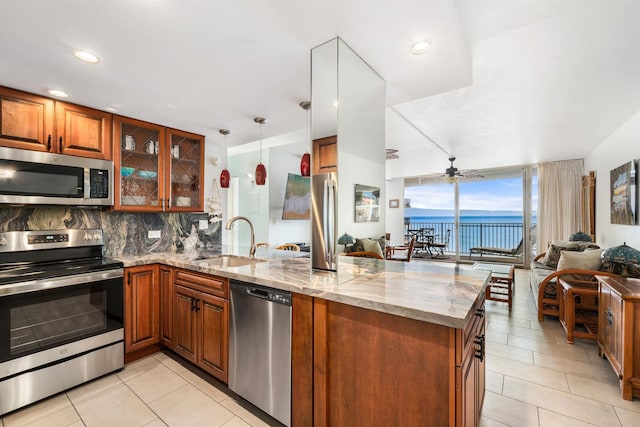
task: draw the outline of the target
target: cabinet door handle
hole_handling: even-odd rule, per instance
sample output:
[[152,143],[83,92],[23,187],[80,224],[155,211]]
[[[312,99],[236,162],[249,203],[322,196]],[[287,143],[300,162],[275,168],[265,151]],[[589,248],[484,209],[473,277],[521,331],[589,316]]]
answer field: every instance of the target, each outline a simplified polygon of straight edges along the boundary
[[127,274],[127,284],[130,285],[131,283],[131,274],[130,270]]
[[59,139],[59,152],[62,153],[63,147],[63,139],[62,135]]
[[612,308],[607,308],[605,312],[606,318],[607,318],[607,322],[609,325],[613,325],[613,321],[614,321],[613,317],[613,313],[611,309]]
[[191,297],[190,299],[191,307],[191,311],[194,311],[195,309],[195,298]]
[[478,358],[481,362],[483,361],[485,353],[485,338],[484,334],[480,336],[477,335],[475,339],[474,340],[474,344],[479,345],[479,348],[474,349],[474,357]]
[[197,313],[200,309],[200,308],[198,304],[200,301],[200,299],[196,299],[195,302],[195,310]]
[[476,310],[475,315],[476,316],[481,318],[484,317],[485,311],[485,309],[484,308],[480,308]]
[[50,135],[48,135],[47,144],[47,150],[50,151],[51,149],[51,144],[52,136]]

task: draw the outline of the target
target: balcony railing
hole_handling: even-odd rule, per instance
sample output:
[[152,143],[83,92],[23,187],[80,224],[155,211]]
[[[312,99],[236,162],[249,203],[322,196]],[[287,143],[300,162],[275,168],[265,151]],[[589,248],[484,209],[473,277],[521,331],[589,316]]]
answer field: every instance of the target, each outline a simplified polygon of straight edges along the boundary
[[[469,256],[471,248],[482,247],[494,247],[507,249],[513,249],[517,248],[523,238],[523,223],[460,223],[460,241],[459,250],[461,256]],[[413,234],[424,235],[431,234],[426,231],[422,233],[417,232],[420,230],[432,230],[433,241],[443,243],[447,234],[447,230],[451,230],[451,235],[444,252],[451,254],[455,254],[456,243],[455,222],[449,222],[410,221],[408,217],[409,221],[405,221],[405,236],[409,236]],[[532,248],[532,253],[535,253],[535,244]],[[535,224],[532,224],[532,230],[535,230]]]

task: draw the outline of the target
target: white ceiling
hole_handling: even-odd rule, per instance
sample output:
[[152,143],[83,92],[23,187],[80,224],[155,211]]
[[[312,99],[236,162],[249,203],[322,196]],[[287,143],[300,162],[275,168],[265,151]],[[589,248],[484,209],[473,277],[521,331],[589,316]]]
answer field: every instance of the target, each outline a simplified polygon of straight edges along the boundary
[[[478,169],[582,157],[640,109],[640,1],[603,0],[325,0],[321,2],[308,0],[120,0],[102,1],[0,0],[0,84],[40,94],[54,87],[69,92],[69,101],[102,109],[115,108],[117,113],[204,134],[208,141],[223,143],[219,128],[230,128],[229,146],[258,140],[259,128],[252,117],[263,116],[270,121],[262,127],[265,138],[301,130],[306,124],[306,114],[297,104],[309,98],[310,49],[338,35],[387,80],[387,147],[399,149],[400,159],[387,161],[388,176],[410,176],[443,171],[448,165],[445,152],[457,155],[457,167]],[[102,59],[97,65],[81,63],[71,53],[77,48],[93,51]],[[410,55],[411,42],[427,38],[433,47],[425,56]],[[442,150],[423,136],[435,140]]]

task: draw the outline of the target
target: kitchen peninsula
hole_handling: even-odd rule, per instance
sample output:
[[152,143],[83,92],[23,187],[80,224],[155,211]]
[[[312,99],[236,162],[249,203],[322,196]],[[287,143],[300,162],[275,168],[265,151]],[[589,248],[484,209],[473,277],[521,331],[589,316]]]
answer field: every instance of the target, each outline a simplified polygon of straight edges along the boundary
[[[273,259],[236,267],[216,267],[215,259],[204,256],[158,253],[141,256],[118,256],[126,267],[160,264],[161,268],[172,267],[177,271],[188,270],[221,278],[234,279],[292,292],[292,426],[357,425],[423,425],[444,426],[477,425],[484,394],[484,292],[489,273],[443,264],[390,262],[359,258],[340,259],[340,273],[311,272],[309,259]],[[257,252],[258,259],[268,254]]]

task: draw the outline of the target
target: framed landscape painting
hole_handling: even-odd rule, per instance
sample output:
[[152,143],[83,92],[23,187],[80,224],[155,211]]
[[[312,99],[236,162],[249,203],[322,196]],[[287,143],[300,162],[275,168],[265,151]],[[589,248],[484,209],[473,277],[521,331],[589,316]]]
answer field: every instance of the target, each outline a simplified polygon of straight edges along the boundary
[[310,219],[311,205],[310,182],[310,178],[290,173],[289,172],[286,187],[282,218],[284,220],[306,220]]
[[636,166],[635,161],[631,161],[610,171],[611,210],[611,223],[615,224],[636,225],[637,203]]
[[380,192],[380,188],[371,186],[356,184],[355,187],[355,223],[364,222],[376,222],[380,221],[380,208],[379,204]]

